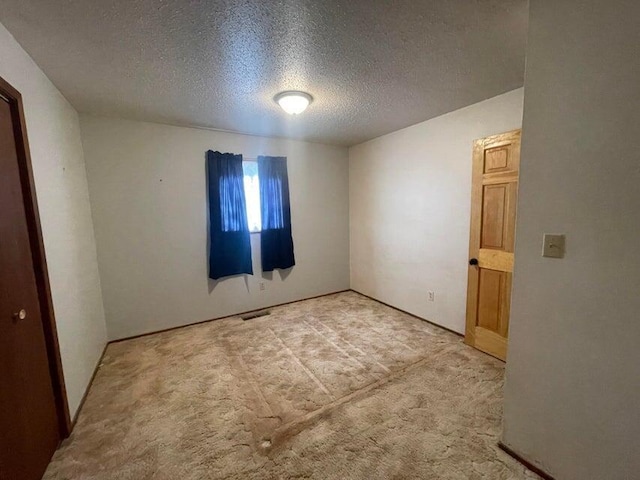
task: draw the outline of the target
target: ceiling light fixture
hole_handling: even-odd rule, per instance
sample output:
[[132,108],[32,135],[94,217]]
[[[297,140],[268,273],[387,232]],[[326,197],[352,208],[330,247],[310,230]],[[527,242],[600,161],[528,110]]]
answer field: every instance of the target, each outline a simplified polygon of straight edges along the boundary
[[313,98],[310,94],[300,91],[285,91],[276,95],[274,99],[286,113],[293,115],[297,115],[303,112],[313,100]]

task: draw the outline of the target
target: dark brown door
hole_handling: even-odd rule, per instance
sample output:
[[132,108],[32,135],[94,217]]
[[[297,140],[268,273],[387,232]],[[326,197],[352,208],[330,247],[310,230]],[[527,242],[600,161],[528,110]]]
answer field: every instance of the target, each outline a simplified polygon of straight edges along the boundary
[[10,105],[0,96],[0,480],[29,480],[41,478],[60,439],[54,396],[49,367],[28,229]]

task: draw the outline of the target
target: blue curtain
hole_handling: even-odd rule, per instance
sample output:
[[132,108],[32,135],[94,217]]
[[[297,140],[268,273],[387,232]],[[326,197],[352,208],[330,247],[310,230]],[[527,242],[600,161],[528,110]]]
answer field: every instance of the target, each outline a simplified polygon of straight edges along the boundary
[[209,275],[211,279],[217,279],[227,276],[239,274],[253,274],[251,254],[250,235],[247,222],[246,203],[243,179],[242,156],[229,153],[222,153],[209,150],[206,157],[209,203],[210,228]]
[[275,269],[286,269],[295,265],[294,251],[292,235],[289,196],[289,189],[286,157],[278,157],[258,156],[258,174],[260,189],[261,215],[262,224],[261,243],[262,271],[271,271]]

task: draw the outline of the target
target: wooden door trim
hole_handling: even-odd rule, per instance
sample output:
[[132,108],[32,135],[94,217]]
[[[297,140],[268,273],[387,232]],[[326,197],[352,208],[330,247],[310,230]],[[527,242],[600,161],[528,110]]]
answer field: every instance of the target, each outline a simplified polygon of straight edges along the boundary
[[22,190],[35,276],[50,373],[51,377],[59,428],[60,438],[69,437],[72,427],[61,359],[45,252],[38,208],[23,105],[22,95],[0,76],[0,94],[9,101],[12,120],[14,127],[15,139]]
[[[473,148],[471,206],[470,238],[468,259],[474,258],[478,258],[479,252],[481,229],[481,205],[474,199],[481,198],[482,192],[482,184],[483,166],[482,162],[477,160],[483,155],[484,147],[484,139],[474,140]],[[475,331],[476,315],[471,313],[476,308],[478,301],[478,290],[473,286],[477,286],[479,281],[479,270],[470,266],[468,269],[468,279],[466,319],[464,342],[472,347],[475,343]]]

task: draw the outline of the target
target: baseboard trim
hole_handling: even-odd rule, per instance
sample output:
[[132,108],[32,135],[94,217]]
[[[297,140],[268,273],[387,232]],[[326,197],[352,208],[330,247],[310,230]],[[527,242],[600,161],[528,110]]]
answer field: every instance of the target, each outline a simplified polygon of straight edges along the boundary
[[95,366],[91,377],[88,383],[84,393],[76,411],[71,422],[71,433],[75,427],[79,416],[87,397],[96,375],[105,355],[109,342],[107,342],[104,347],[100,356]]
[[309,300],[351,291],[350,289],[346,289],[337,291],[304,298],[278,304],[264,306],[260,308],[230,314],[210,319],[198,321],[183,325],[176,326],[135,335],[109,341],[108,344],[121,342],[148,336],[192,326],[206,323],[227,318],[239,316],[261,311],[266,309],[278,307]]
[[358,291],[354,289],[349,289],[358,294],[382,304],[393,309],[425,322],[454,334],[460,337],[464,338],[464,334],[462,334],[446,327],[438,324],[432,321],[414,314],[382,301],[376,298]]
[[544,471],[527,460],[522,457],[510,448],[500,441],[498,444],[499,448],[509,455],[528,469],[535,473],[539,476],[546,480],[555,480],[555,478]]

